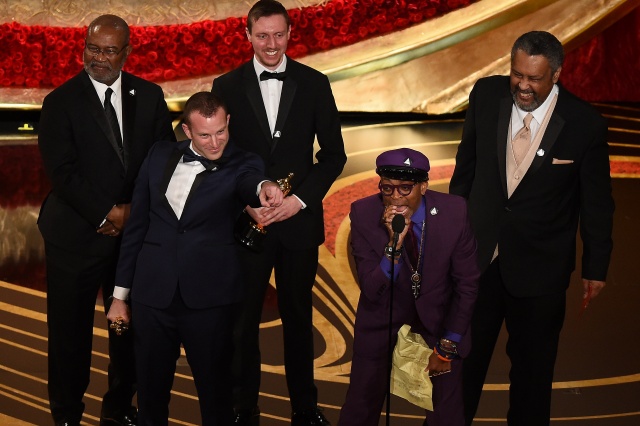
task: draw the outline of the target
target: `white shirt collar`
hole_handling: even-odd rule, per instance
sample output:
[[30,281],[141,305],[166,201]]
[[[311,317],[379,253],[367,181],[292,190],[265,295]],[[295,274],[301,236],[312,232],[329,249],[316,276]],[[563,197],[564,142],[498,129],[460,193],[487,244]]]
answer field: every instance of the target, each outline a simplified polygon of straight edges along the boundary
[[194,148],[193,144],[193,140],[191,140],[188,148],[195,154],[199,156],[201,156],[202,155],[198,153]]
[[89,76],[92,83],[95,89],[99,96],[102,103],[104,102],[105,93],[108,87],[112,87],[111,88],[118,99],[121,95],[121,89],[122,81],[121,77],[122,73],[120,72],[115,82],[109,86],[103,83],[97,81],[90,76]]

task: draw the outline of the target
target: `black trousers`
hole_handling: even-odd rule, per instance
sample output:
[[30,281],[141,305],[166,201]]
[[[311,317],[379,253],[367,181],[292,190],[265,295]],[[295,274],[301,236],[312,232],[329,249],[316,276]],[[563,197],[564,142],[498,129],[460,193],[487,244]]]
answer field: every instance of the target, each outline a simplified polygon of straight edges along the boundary
[[[198,395],[203,426],[225,426],[233,424],[233,409],[231,391],[230,373],[233,313],[238,308],[234,305],[217,306],[203,309],[192,309],[185,305],[178,289],[170,306],[165,309],[156,309],[134,301],[132,305],[132,318],[136,325],[134,329],[138,376],[138,426],[159,426],[168,425],[170,393],[173,384],[176,367],[176,362],[180,355],[180,344],[184,346],[187,360],[191,368]],[[215,285],[214,277],[211,285]]]
[[515,298],[506,291],[500,274],[499,259],[496,259],[480,278],[480,287],[471,324],[472,346],[470,355],[464,360],[463,371],[463,390],[466,424],[470,425],[476,413],[487,372],[499,333],[504,321],[508,333],[507,354],[511,362],[509,399],[510,405],[507,415],[508,424],[514,426],[534,426],[549,425],[552,384],[560,332],[564,321],[566,296],[565,291],[549,295],[527,298]]
[[277,241],[276,235],[268,232],[261,253],[255,253],[245,248],[239,248],[245,283],[245,298],[234,328],[234,358],[233,362],[234,386],[234,404],[236,409],[251,409],[257,405],[260,385],[261,363],[259,344],[259,329],[264,298],[272,270],[275,270],[275,277],[279,312],[282,321],[284,344],[284,361],[287,383],[293,412],[317,407],[317,389],[314,382],[313,365],[314,357],[312,321],[312,290],[318,266],[318,248],[303,250],[288,250]]
[[[117,253],[107,256],[92,256],[75,253],[45,242],[47,277],[48,371],[48,389],[51,411],[54,421],[80,422],[84,409],[83,396],[88,386],[90,379],[91,356],[95,307],[98,292],[101,287],[107,312],[109,305],[108,298],[113,292]],[[108,374],[109,388],[103,397],[101,413],[104,417],[117,418],[125,414],[130,407],[136,388],[136,381],[132,334],[128,332],[119,337],[109,329],[109,361]]]

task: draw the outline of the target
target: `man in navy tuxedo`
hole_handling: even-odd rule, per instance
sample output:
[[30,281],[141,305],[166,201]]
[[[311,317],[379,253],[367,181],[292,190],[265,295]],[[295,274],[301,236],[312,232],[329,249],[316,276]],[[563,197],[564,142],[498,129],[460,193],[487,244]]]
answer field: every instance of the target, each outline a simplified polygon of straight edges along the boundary
[[[124,235],[117,269],[113,302],[107,317],[112,321],[120,321],[126,325],[133,317],[138,378],[139,425],[167,425],[170,394],[181,343],[185,349],[199,397],[203,425],[229,425],[234,420],[229,372],[233,315],[242,296],[239,261],[233,234],[233,224],[245,204],[274,208],[282,204],[282,192],[278,185],[264,178],[262,161],[257,155],[240,150],[229,140],[228,115],[224,104],[211,92],[200,92],[189,98],[185,105],[183,130],[190,139],[179,143],[160,141],[153,146],[141,168],[134,190],[130,220]],[[130,313],[126,302],[130,292],[132,306]]]
[[478,80],[471,93],[449,192],[467,198],[471,222],[478,240],[478,258],[482,272],[479,295],[472,322],[472,351],[465,361],[464,376],[465,412],[467,424],[472,424],[496,341],[504,322],[508,333],[507,353],[511,361],[508,424],[518,426],[549,425],[552,383],[560,333],[565,317],[566,292],[576,261],[576,233],[579,225],[583,247],[582,266],[583,304],[604,288],[612,247],[612,230],[614,203],[612,198],[606,122],[594,108],[565,90],[558,82],[564,57],[563,45],[550,32],[532,31],[519,37],[512,47],[510,76],[492,76]]
[[[322,73],[290,59],[285,54],[291,30],[289,17],[283,5],[274,0],[260,0],[248,11],[246,36],[253,46],[254,59],[213,81],[212,91],[224,99],[231,115],[230,128],[239,147],[258,154],[264,162],[267,176],[275,180],[285,178],[292,172],[291,191],[279,208],[264,211],[246,210],[259,222],[268,227],[261,254],[245,249],[241,250],[248,292],[236,329],[236,354],[234,360],[234,395],[237,412],[236,424],[256,425],[259,421],[258,398],[260,379],[259,327],[265,292],[274,267],[279,311],[283,325],[285,371],[293,414],[292,422],[294,426],[327,425],[327,421],[317,407],[317,389],[314,382],[314,358],[312,312],[312,292],[318,265],[318,246],[324,242],[324,229],[322,199],[342,170],[346,160],[338,113],[328,79]],[[316,137],[320,148],[314,159],[314,141]]]
[[[90,380],[91,352],[96,298],[101,287],[107,310],[109,302],[106,298],[112,294],[121,233],[127,222],[135,177],[151,145],[158,140],[175,141],[170,116],[161,87],[121,71],[132,49],[129,39],[129,29],[125,21],[115,15],[101,15],[88,26],[83,55],[84,69],[44,98],[39,125],[38,142],[45,170],[51,181],[52,189],[41,207],[38,225],[45,244],[47,279],[48,372],[48,387],[51,412],[56,424],[79,425],[84,409],[82,399]],[[135,390],[135,374],[131,336],[116,336],[109,330],[109,388],[102,400],[100,426],[135,425],[135,408],[131,405]]]

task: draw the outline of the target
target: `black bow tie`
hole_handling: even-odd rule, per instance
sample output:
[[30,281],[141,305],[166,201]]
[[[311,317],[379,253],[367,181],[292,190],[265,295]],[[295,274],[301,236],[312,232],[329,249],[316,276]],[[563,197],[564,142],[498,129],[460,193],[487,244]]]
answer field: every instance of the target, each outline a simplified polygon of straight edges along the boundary
[[191,162],[198,161],[208,170],[210,170],[217,166],[217,163],[202,156],[196,154],[188,147],[183,154],[183,162],[186,163]]
[[285,76],[287,76],[285,72],[273,72],[263,71],[260,75],[260,81],[262,81],[272,79],[276,79],[282,81],[287,77]]

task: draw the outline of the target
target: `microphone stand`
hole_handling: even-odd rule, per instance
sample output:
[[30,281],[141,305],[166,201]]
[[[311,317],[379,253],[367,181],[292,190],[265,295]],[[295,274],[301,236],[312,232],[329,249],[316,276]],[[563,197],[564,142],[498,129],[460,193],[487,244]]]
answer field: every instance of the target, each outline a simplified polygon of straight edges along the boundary
[[395,274],[395,256],[397,252],[396,249],[400,233],[404,230],[405,224],[403,215],[398,214],[394,216],[392,221],[393,237],[392,254],[390,274],[389,307],[388,345],[388,364],[387,373],[388,382],[386,400],[386,426],[390,426],[390,409],[391,387],[392,358],[394,347],[392,343],[393,339],[392,327],[393,309],[393,301]]

